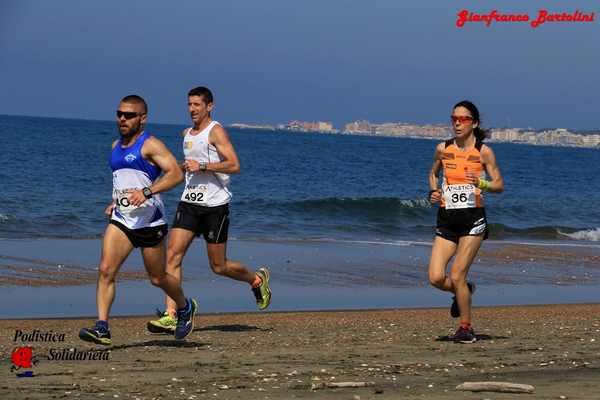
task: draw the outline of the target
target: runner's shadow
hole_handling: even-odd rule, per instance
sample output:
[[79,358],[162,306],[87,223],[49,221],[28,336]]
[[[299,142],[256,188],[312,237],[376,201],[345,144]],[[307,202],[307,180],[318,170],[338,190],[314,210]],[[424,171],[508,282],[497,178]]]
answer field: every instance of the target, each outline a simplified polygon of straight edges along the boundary
[[[479,341],[500,340],[510,339],[508,338],[510,337],[502,336],[498,336],[483,334],[476,334],[475,336],[478,342]],[[443,336],[439,336],[434,340],[437,341],[455,342],[452,335],[447,335]]]
[[270,328],[262,328],[254,326],[235,324],[230,325],[212,325],[194,329],[194,332],[199,331],[209,331],[232,332],[244,332],[259,331],[264,332],[273,330]]
[[172,340],[151,340],[143,342],[133,343],[114,346],[108,348],[98,349],[98,351],[102,352],[125,349],[141,347],[148,347],[157,346],[155,347],[192,348],[203,347],[207,345],[204,343],[192,341],[179,341],[174,339]]

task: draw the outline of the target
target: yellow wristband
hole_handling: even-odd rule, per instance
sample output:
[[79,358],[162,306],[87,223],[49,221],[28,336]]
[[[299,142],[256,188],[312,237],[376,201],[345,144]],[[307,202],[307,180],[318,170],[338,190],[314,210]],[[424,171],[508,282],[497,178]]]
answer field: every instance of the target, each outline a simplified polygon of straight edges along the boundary
[[486,191],[489,189],[490,182],[482,178],[479,178],[478,186],[481,190]]

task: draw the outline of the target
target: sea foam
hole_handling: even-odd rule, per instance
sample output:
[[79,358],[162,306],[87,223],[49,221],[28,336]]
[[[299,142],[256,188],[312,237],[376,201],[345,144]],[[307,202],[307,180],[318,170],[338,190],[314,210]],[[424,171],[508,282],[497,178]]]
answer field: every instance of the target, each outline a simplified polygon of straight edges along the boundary
[[572,239],[578,240],[595,241],[600,241],[600,228],[594,228],[596,229],[583,230],[570,233],[565,233],[558,230],[559,234],[566,236]]

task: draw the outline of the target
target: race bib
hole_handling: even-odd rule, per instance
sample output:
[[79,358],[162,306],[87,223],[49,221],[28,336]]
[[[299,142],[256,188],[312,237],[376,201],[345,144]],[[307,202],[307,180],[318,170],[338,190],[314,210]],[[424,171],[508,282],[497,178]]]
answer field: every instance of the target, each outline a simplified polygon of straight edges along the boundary
[[454,185],[444,185],[443,190],[443,196],[446,209],[453,209],[476,208],[476,201],[475,186],[471,184],[456,184]]
[[192,203],[202,203],[206,201],[205,197],[207,189],[207,185],[188,185],[185,189],[183,194],[181,200]]
[[125,189],[121,190],[117,189],[114,189],[113,194],[113,198],[120,213],[128,213],[137,208],[136,206],[132,205],[129,201],[128,196],[133,189]]

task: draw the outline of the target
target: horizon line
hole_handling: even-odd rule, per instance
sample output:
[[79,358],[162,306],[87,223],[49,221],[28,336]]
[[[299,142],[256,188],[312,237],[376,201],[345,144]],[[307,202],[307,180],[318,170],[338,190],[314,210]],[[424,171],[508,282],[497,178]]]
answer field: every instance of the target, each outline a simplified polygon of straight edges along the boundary
[[[0,114],[0,117],[10,117],[31,118],[48,119],[69,120],[78,121],[101,122],[113,123],[115,120],[108,120],[77,117],[66,117],[44,116],[20,114]],[[546,127],[542,128],[526,127],[493,127],[491,126],[483,128],[484,130],[495,129],[530,129],[536,131],[540,131],[552,129],[566,129],[566,130],[574,133],[581,132],[599,132],[600,128],[575,129],[564,127]],[[433,125],[444,126],[444,124],[429,123],[423,124],[412,122],[397,121],[379,122],[373,122],[368,120],[364,120],[372,124],[401,123],[420,126],[429,125]],[[271,124],[283,124],[283,122],[273,123],[263,123],[265,124],[242,122],[232,122],[228,124],[224,124],[225,127],[231,127],[235,124],[242,124],[249,125],[253,124],[260,125],[266,125],[271,126]],[[190,125],[185,123],[163,122],[151,122],[146,125],[154,124],[161,125],[184,126],[188,126]],[[360,121],[358,120],[348,122],[350,123]],[[344,132],[341,128],[338,132]],[[244,129],[242,128],[238,128],[232,127],[235,129]],[[312,122],[310,121],[301,121],[304,122]],[[447,127],[451,127],[449,123]]]

